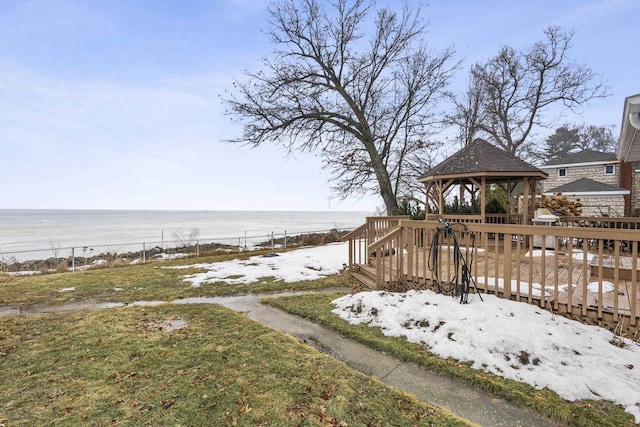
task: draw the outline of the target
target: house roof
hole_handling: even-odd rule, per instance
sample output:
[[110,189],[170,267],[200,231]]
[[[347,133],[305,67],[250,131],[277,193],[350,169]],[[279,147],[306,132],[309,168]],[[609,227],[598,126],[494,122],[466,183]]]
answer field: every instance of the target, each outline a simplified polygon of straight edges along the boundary
[[617,157],[620,160],[627,162],[634,162],[640,160],[640,94],[626,97],[623,111],[621,129]]
[[554,160],[547,162],[542,168],[553,166],[583,164],[607,162],[617,161],[616,154],[603,152],[594,150],[583,150],[583,151],[566,155]]
[[570,194],[589,195],[622,195],[629,194],[631,191],[616,186],[604,183],[588,178],[582,178],[575,181],[570,182],[544,192],[544,195],[556,193]]
[[533,166],[519,158],[493,145],[482,139],[475,140],[427,172],[419,178],[420,183],[442,178],[456,178],[485,176],[495,181],[507,177],[537,177],[543,179],[548,176],[545,172]]

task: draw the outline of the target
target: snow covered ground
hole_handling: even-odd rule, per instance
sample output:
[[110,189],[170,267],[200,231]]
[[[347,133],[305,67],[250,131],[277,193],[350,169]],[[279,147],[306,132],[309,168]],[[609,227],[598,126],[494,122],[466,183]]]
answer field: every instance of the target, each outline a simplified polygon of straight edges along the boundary
[[333,312],[353,324],[365,323],[382,329],[386,336],[405,336],[409,341],[424,344],[441,357],[473,362],[473,368],[487,371],[500,376],[527,383],[539,389],[547,387],[568,400],[588,399],[607,400],[620,404],[640,422],[640,346],[632,341],[616,338],[609,330],[576,322],[531,305],[498,298],[492,295],[485,295],[483,303],[475,294],[469,297],[470,304],[460,305],[457,298],[436,294],[430,291],[410,291],[405,293],[365,292],[345,296],[332,302],[338,307]]
[[235,260],[206,264],[197,264],[170,268],[188,268],[193,267],[208,270],[204,272],[186,276],[185,281],[190,282],[192,287],[199,287],[202,283],[223,282],[231,284],[246,284],[258,282],[263,278],[270,277],[287,282],[292,282],[310,280],[315,280],[338,273],[343,268],[343,264],[348,262],[348,243],[337,243],[319,247],[300,249],[293,251],[276,254],[270,257],[262,256],[254,256],[247,260]]
[[[473,362],[473,367],[508,378],[528,383],[537,388],[548,387],[567,400],[586,399],[606,399],[620,404],[640,422],[640,346],[632,341],[616,338],[607,330],[573,321],[528,304],[504,300],[491,295],[484,296],[484,303],[475,295],[470,295],[468,305],[460,305],[457,298],[439,295],[429,291],[410,291],[405,293],[365,292],[345,296],[334,301],[336,314],[353,324],[364,323],[381,328],[385,334],[392,336],[405,336],[409,341],[426,344],[436,355]],[[348,247],[344,242],[321,247],[301,249],[280,254],[274,257],[253,257],[248,260],[194,265],[208,271],[184,277],[193,287],[209,282],[222,281],[232,284],[243,284],[255,282],[265,277],[272,277],[289,282],[316,279],[339,272],[347,260]]]

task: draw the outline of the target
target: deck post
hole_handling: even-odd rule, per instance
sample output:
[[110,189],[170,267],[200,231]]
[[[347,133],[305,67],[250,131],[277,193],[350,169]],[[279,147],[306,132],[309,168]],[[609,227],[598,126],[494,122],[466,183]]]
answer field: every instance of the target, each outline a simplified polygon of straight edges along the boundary
[[[613,279],[614,287],[614,295],[619,295],[619,278],[620,256],[620,245],[616,243],[614,250],[614,275]],[[618,314],[619,308],[619,298],[615,297],[613,301],[614,305],[613,310],[613,321],[616,322],[618,321],[619,313]]]
[[631,275],[631,283],[632,287],[631,291],[630,316],[630,324],[635,326],[637,323],[637,292],[638,286],[637,279],[638,257],[638,242],[633,242],[632,250]]
[[[511,234],[504,234],[504,257],[503,261],[504,287],[504,298],[508,299],[512,299],[511,286],[511,264],[512,266],[511,257],[512,250],[511,243]],[[498,236],[496,233],[496,240],[498,240]]]
[[375,251],[377,252],[375,259],[376,259],[376,289],[380,289],[383,282],[383,276],[384,272],[382,268],[382,254],[383,248],[379,248]]

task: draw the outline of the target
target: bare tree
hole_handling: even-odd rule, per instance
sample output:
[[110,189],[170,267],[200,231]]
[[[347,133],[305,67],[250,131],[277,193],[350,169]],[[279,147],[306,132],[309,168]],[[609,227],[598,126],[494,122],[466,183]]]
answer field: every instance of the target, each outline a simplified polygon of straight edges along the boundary
[[567,55],[574,32],[566,32],[554,25],[544,30],[545,39],[537,42],[525,52],[506,46],[502,47],[497,55],[484,63],[478,63],[472,67],[470,75],[470,86],[466,96],[468,100],[474,100],[478,97],[477,111],[472,108],[468,110],[469,101],[457,101],[457,125],[472,129],[509,153],[516,154],[526,153],[531,133],[536,126],[551,127],[557,119],[545,119],[544,113],[550,106],[560,104],[573,111],[577,111],[580,106],[593,99],[607,97],[609,88],[603,83],[603,78],[586,66],[570,60]]
[[[426,190],[426,186],[418,180],[425,172],[433,168],[442,157],[441,149],[445,146],[445,143],[435,140],[428,142],[424,142],[419,140],[417,148],[412,155],[407,158],[404,164],[404,168],[402,173],[398,178],[399,186],[402,190],[398,192],[398,203],[414,203],[419,207],[421,206],[426,209],[426,203],[427,197]],[[401,209],[403,214],[408,214],[405,210]],[[423,150],[428,147],[428,151]]]
[[341,198],[375,192],[381,196],[388,213],[397,210],[399,194],[410,189],[404,187],[403,174],[409,162],[430,150],[429,144],[425,144],[437,123],[435,107],[458,64],[453,61],[453,52],[450,48],[438,52],[428,49],[423,39],[425,31],[421,8],[412,9],[406,5],[398,12],[385,7],[374,11],[368,0],[338,0],[330,3],[317,0],[282,0],[270,4],[270,36],[275,45],[273,57],[263,60],[264,70],[246,73],[246,80],[234,82],[234,92],[225,98],[230,114],[243,124],[243,135],[231,141],[257,146],[265,142],[284,145],[290,151],[297,150],[317,152],[331,173],[332,189]]
[[48,240],[49,246],[53,254],[53,257],[57,259],[60,251],[60,244],[53,238],[49,238]]
[[173,238],[178,242],[180,246],[185,247],[193,246],[197,242],[200,235],[200,228],[195,227],[186,232],[183,228],[178,228],[173,234]]
[[578,149],[585,150],[589,149],[609,153],[616,153],[618,148],[618,141],[613,135],[614,125],[601,126],[589,125],[583,125],[579,127],[579,132],[580,138],[578,142]]
[[446,116],[445,121],[448,125],[453,125],[457,127],[458,131],[457,139],[461,142],[462,148],[472,142],[481,130],[479,127],[484,121],[484,111],[482,107],[483,96],[482,81],[477,79],[472,75],[466,92],[456,97],[453,97],[454,108],[453,113]]
[[565,124],[555,129],[554,133],[546,137],[542,146],[534,150],[531,157],[544,164],[557,159],[565,157],[571,153],[575,152],[580,140],[580,130],[576,127],[569,124]]
[[554,133],[548,136],[545,140],[543,146],[538,149],[533,150],[532,157],[544,163],[559,159],[567,156],[571,154],[586,150],[593,150],[602,152],[613,153],[617,152],[617,141],[613,135],[614,126],[576,125],[572,125],[567,123],[555,129]]

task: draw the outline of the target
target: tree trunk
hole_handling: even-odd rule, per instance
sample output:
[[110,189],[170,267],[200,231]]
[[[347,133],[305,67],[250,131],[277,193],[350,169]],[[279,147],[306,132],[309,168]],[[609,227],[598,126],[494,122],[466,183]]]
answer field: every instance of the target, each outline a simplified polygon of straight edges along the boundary
[[386,184],[380,183],[381,195],[384,201],[387,213],[387,215],[393,215],[398,208],[398,204],[397,199],[395,195],[391,189],[392,188],[391,183],[387,176]]
[[373,137],[369,134],[365,137],[360,139],[367,151],[371,160],[371,166],[374,170],[380,191],[380,193],[385,205],[387,215],[393,215],[398,207],[398,202],[388,171],[384,162],[373,141]]
[[380,193],[385,205],[387,215],[393,215],[398,207],[397,197],[393,190],[393,186],[387,170],[376,151],[376,156],[372,156],[372,164],[379,185]]

